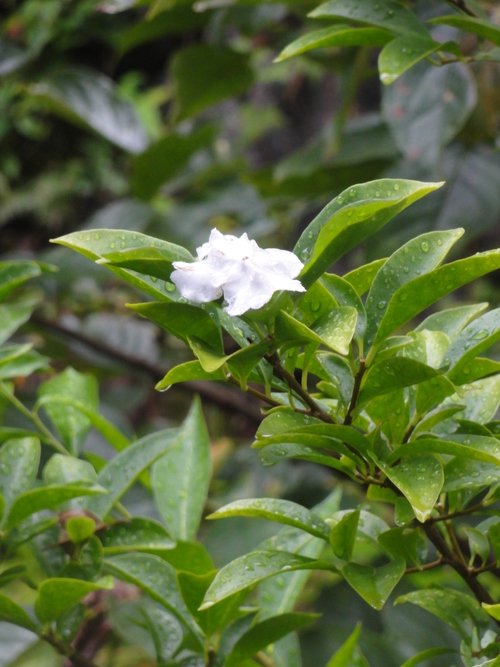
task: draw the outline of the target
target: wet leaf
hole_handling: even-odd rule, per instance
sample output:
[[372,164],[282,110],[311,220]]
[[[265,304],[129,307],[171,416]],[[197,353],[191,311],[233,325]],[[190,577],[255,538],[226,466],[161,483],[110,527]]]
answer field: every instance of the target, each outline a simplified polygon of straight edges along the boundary
[[382,609],[390,594],[404,574],[405,570],[405,562],[403,558],[398,558],[385,565],[378,568],[353,563],[349,563],[343,567],[342,572],[347,581],[369,605],[378,610]]
[[66,578],[53,578],[47,579],[40,584],[38,591],[38,596],[35,602],[35,612],[39,620],[46,623],[56,619],[64,612],[72,608],[84,597],[89,593],[98,590],[108,590],[112,589],[114,585],[111,577],[105,577],[95,583],[78,579],[74,579]]

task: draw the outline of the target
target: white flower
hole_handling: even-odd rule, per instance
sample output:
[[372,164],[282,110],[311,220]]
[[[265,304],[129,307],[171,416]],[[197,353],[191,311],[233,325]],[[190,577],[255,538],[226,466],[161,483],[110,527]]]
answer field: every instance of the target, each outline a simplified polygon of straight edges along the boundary
[[225,310],[230,316],[238,316],[251,309],[258,309],[267,303],[276,291],[281,290],[305,292],[305,289],[299,281],[294,279],[304,266],[292,252],[275,249],[262,249],[244,233],[240,238],[230,235],[223,235],[216,229],[212,229],[208,242],[197,249],[198,260],[192,263],[180,262],[172,263],[175,269],[170,278],[185,298],[196,303],[205,303],[216,299],[223,295],[228,304]]

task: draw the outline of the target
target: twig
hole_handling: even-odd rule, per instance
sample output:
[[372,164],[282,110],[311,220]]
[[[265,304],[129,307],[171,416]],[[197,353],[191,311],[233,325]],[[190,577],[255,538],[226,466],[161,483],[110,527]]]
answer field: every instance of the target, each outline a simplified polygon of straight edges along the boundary
[[334,424],[335,423],[328,413],[325,412],[295,378],[281,363],[280,358],[276,352],[271,355],[267,354],[265,358],[272,366],[277,377],[286,383],[300,398],[311,409],[311,413],[326,423]]
[[40,632],[40,638],[44,640],[55,648],[57,651],[70,660],[75,667],[98,667],[96,664],[79,653],[72,647],[68,645],[50,629],[49,630]]
[[434,569],[441,566],[445,564],[444,558],[439,558],[438,560],[428,563],[419,567],[412,567],[406,569],[405,574],[409,574],[416,573],[429,570]]
[[[138,371],[147,374],[157,382],[165,376],[167,370],[143,360],[126,354],[121,351],[72,329],[36,314],[31,318],[31,322],[46,329],[55,334],[77,341],[98,352],[112,359]],[[262,416],[257,405],[238,394],[214,383],[200,380],[201,381],[189,381],[179,384],[178,388],[199,394],[206,399],[229,411],[234,411],[244,415],[257,423],[262,422]]]
[[275,664],[264,652],[260,651],[254,655],[252,659],[256,662],[263,667],[275,667]]
[[361,382],[364,375],[365,369],[365,359],[360,359],[358,371],[355,378],[352,396],[346,416],[344,420],[344,425],[350,425],[352,422],[352,415],[357,403],[361,386]]
[[463,510],[458,510],[455,512],[447,514],[443,514],[436,516],[430,516],[426,523],[433,523],[441,521],[446,521],[462,516],[468,515],[480,510],[484,507],[483,503],[479,503],[475,505]]

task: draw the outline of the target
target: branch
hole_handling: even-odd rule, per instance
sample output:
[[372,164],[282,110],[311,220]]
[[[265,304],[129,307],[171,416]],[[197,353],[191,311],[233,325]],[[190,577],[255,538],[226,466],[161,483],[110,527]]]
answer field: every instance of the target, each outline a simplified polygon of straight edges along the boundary
[[344,425],[350,425],[352,422],[352,415],[357,403],[361,386],[361,382],[365,372],[365,368],[366,368],[364,359],[360,359],[358,371],[355,378],[352,396],[346,416],[344,420]]
[[55,648],[62,655],[69,659],[72,664],[76,667],[98,667],[96,664],[79,653],[72,647],[68,645],[50,629],[49,630],[40,632],[40,638],[44,640]]
[[449,4],[468,15],[475,18],[479,18],[477,14],[467,6],[465,0],[446,0]]
[[482,502],[463,510],[458,510],[454,512],[447,514],[441,514],[437,516],[430,516],[426,523],[433,523],[441,521],[446,521],[462,516],[468,515],[485,508]]
[[[48,330],[54,334],[80,342],[97,352],[151,377],[157,382],[165,376],[167,370],[143,360],[129,355],[108,345],[58,323],[47,319],[42,316],[36,314],[31,317],[31,322]],[[256,423],[261,423],[262,417],[258,405],[244,397],[238,394],[212,382],[211,381],[188,381],[178,385],[178,388],[199,394],[206,399],[229,411],[234,411],[244,415]]]
[[428,563],[419,567],[412,567],[406,569],[405,574],[419,573],[420,572],[437,568],[445,564],[444,558],[439,558],[438,560]]

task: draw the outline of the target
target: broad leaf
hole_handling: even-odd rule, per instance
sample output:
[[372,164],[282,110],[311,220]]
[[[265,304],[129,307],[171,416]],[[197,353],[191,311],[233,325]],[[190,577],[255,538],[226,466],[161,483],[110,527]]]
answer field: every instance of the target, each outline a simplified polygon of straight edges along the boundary
[[393,38],[390,32],[376,28],[353,28],[352,26],[339,24],[307,33],[288,45],[279,55],[274,62],[279,62],[291,57],[307,52],[313,49],[322,48],[350,46],[383,46]]
[[34,303],[24,303],[15,303],[0,305],[0,344],[2,344],[23,324],[28,320],[34,307]]
[[454,27],[464,31],[469,32],[485,39],[500,47],[500,27],[489,21],[460,14],[455,15],[441,16],[431,20],[430,23],[435,24],[442,24]]
[[97,474],[92,466],[89,462],[65,455],[59,454],[54,454],[45,465],[43,471],[43,479],[48,484],[58,484],[85,483],[89,485],[95,484],[97,480]]
[[361,624],[358,623],[355,629],[340,648],[336,652],[329,661],[325,667],[350,667],[352,658],[358,641],[361,629]]
[[333,551],[336,556],[348,562],[351,558],[355,543],[360,516],[360,511],[356,510],[346,513],[332,528],[330,534],[330,543]]
[[416,328],[414,332],[418,332],[426,330],[431,331],[439,331],[447,335],[451,342],[455,340],[464,327],[488,307],[488,303],[482,303],[478,304],[461,306],[454,308],[442,310],[426,317]]
[[91,500],[88,504],[88,508],[100,517],[105,517],[119,498],[126,492],[143,470],[147,468],[170,449],[174,446],[178,433],[178,429],[168,429],[154,433],[135,442],[111,460],[101,471],[98,476],[97,481],[108,493],[99,498]]
[[107,527],[103,530],[99,532],[99,537],[103,547],[105,555],[112,555],[132,551],[138,551],[147,552],[151,551],[156,553],[161,550],[169,550],[175,548],[175,543],[165,528],[158,522],[151,519],[138,517],[134,517],[129,520],[116,523]]
[[343,567],[342,572],[347,581],[369,605],[378,610],[382,608],[392,591],[404,574],[405,570],[405,562],[403,558],[398,558],[385,565],[378,568],[353,563],[349,563]]
[[9,509],[15,498],[20,495],[31,487],[36,477],[40,458],[40,442],[35,438],[29,437],[17,440],[11,440],[4,443],[0,449],[0,492],[5,503],[5,508]]
[[166,455],[157,461],[153,469],[152,480],[156,503],[171,535],[175,538],[186,541],[195,539],[207,497],[211,476],[211,463],[210,442],[203,416],[200,400],[195,398],[189,413],[179,430],[174,443]]
[[343,279],[351,284],[357,292],[359,296],[363,296],[370,288],[378,272],[385,262],[387,258],[383,258],[361,266],[344,275]]
[[440,187],[442,183],[422,183],[415,181],[392,179],[382,179],[377,181],[351,187],[343,192],[325,207],[304,231],[296,245],[294,251],[302,261],[307,262],[299,277],[303,285],[307,288],[316,280],[336,261],[354,247],[381,228],[398,213],[417,200]]
[[36,633],[37,631],[37,625],[25,611],[8,597],[6,595],[0,594],[0,621],[14,624]]
[[139,118],[130,103],[120,98],[112,80],[102,74],[82,68],[68,68],[51,74],[29,88],[29,94],[43,100],[52,112],[79,125],[90,128],[125,150],[134,153],[140,153],[147,147],[148,141],[145,131]]
[[443,363],[449,365],[448,377],[453,382],[459,373],[467,363],[482,352],[490,347],[500,339],[500,308],[487,313],[471,322],[460,334],[450,346],[447,351]]
[[197,380],[226,380],[223,370],[219,370],[212,372],[205,371],[199,361],[195,360],[178,365],[171,369],[159,383],[154,387],[159,391],[166,391],[173,385],[182,382]]
[[35,612],[39,620],[46,623],[56,619],[64,612],[72,608],[84,597],[91,592],[104,589],[108,590],[113,588],[113,581],[111,577],[106,577],[95,583],[78,579],[64,578],[55,578],[47,579],[40,584],[38,591],[38,596],[35,602]]
[[411,504],[417,519],[421,522],[425,522],[430,515],[436,503],[444,483],[443,466],[437,458],[432,456],[418,457],[395,467],[391,467],[384,463],[378,462],[379,466],[391,481],[404,495]]
[[415,14],[397,2],[390,0],[382,0],[374,4],[369,0],[360,0],[355,3],[347,2],[343,0],[330,0],[317,8],[308,15],[314,18],[336,18],[347,19],[365,24],[373,25],[399,34],[417,34],[425,37],[428,33],[424,25],[420,23]]
[[429,660],[437,656],[453,653],[456,651],[450,648],[444,647],[443,648],[437,647],[438,648],[433,648],[422,651],[405,662],[401,667],[415,667],[421,663],[425,661]]
[[287,346],[308,344],[319,345],[323,344],[340,353],[346,355],[349,351],[349,346],[355,331],[357,316],[357,311],[351,307],[338,307],[321,316],[309,328],[287,313],[280,311],[276,318],[275,337],[278,344]]
[[39,276],[43,272],[37,263],[32,261],[11,260],[0,262],[0,300],[4,300],[7,296],[19,286],[28,280]]
[[301,505],[290,501],[272,498],[263,498],[261,499],[251,499],[235,501],[223,507],[207,517],[209,519],[216,519],[234,516],[244,516],[259,517],[280,523],[293,526],[325,540],[329,540],[330,528],[322,519]]
[[323,569],[336,571],[334,567],[327,563],[284,551],[255,551],[234,560],[220,570],[206,594],[204,602],[199,609],[207,609],[214,604],[239,591],[249,589],[261,581],[278,574],[294,570]]
[[438,51],[443,51],[450,52],[459,57],[461,54],[458,45],[454,42],[448,42],[444,44],[436,42],[428,37],[405,36],[396,39],[390,42],[383,48],[379,56],[378,63],[380,78],[383,84],[388,85],[394,82],[398,77],[417,63]]

